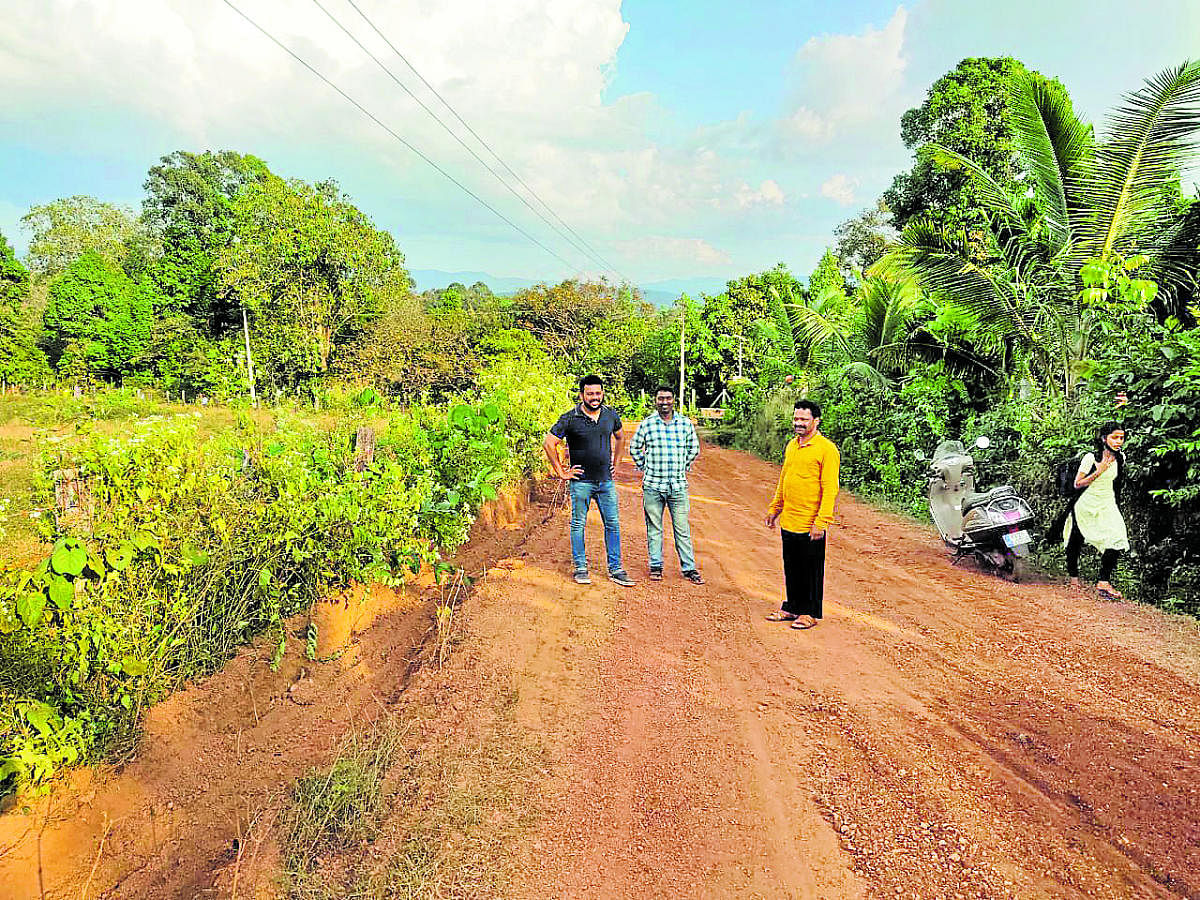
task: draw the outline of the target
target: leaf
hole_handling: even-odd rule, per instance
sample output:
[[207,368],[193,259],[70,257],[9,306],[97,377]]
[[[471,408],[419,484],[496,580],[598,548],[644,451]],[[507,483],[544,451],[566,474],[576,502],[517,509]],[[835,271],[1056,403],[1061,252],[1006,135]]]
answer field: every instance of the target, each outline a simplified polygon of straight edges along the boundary
[[46,595],[39,592],[26,592],[18,597],[16,604],[16,610],[17,614],[25,624],[27,628],[34,628],[41,619],[46,602]]
[[139,552],[143,552],[149,549],[157,546],[157,539],[151,534],[144,531],[139,531],[134,534],[131,540],[133,545]]
[[96,577],[103,577],[106,571],[106,567],[100,554],[96,552],[89,551],[87,557],[87,566]]
[[469,429],[475,419],[475,415],[472,409],[468,406],[462,404],[452,407],[449,413],[449,421],[457,427],[464,430]]
[[502,416],[502,412],[499,406],[495,402],[490,402],[482,406],[481,413],[490,423],[495,424],[499,423]]
[[0,604],[0,634],[10,634],[16,631],[20,626],[20,621],[12,610],[6,604]]
[[259,571],[258,580],[260,589],[267,590],[270,586],[272,578],[272,572],[268,567],[264,567]]
[[133,677],[137,677],[145,674],[148,669],[148,662],[128,655],[122,658],[121,663],[121,667],[125,674]]
[[135,491],[136,495],[141,502],[146,503],[150,499],[151,493],[147,487],[143,486],[139,486]]
[[71,547],[64,545],[57,548],[53,553],[51,559],[51,566],[55,572],[64,575],[77,576],[81,574],[87,562],[87,551],[77,546]]
[[126,543],[117,548],[109,548],[106,552],[106,558],[111,568],[119,572],[127,568],[134,556],[134,550],[132,544]]
[[54,729],[61,721],[55,710],[45,702],[33,701],[24,706],[23,713],[26,720],[44,737],[48,737],[52,734]]
[[189,543],[183,547],[182,554],[184,559],[193,566],[201,566],[208,562],[209,557],[207,553],[200,549]]
[[74,596],[74,585],[61,576],[53,579],[48,588],[49,599],[61,610],[66,610],[71,607]]

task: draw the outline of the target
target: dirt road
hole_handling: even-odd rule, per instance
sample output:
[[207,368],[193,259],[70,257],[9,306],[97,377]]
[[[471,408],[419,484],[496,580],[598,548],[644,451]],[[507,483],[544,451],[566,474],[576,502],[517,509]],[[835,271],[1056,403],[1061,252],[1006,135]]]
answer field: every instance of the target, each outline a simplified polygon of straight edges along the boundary
[[[744,455],[707,446],[692,484],[694,533],[708,585],[697,589],[670,571],[665,583],[580,588],[562,583],[570,561],[563,535],[549,535],[527,549],[555,578],[524,569],[503,592],[503,603],[562,605],[562,621],[541,614],[525,639],[556,650],[558,665],[589,667],[569,691],[546,692],[547,660],[528,667],[526,678],[541,714],[577,703],[564,773],[516,893],[526,896],[649,897],[1071,897],[1200,896],[1200,632],[1192,621],[1073,595],[1053,584],[1017,586],[951,566],[933,534],[844,497],[830,538],[826,618],[818,628],[801,633],[763,619],[778,603],[781,581],[778,536],[760,524],[778,468]],[[570,612],[599,604],[612,615],[613,632],[600,653],[576,662]],[[628,472],[621,489],[627,563],[640,577],[646,562],[637,483]]]
[[[125,772],[61,800],[32,831],[0,818],[0,896],[76,897],[87,878],[93,898],[229,896],[230,841],[241,836],[252,805],[321,757],[354,716],[375,705],[432,709],[420,747],[458,741],[465,756],[479,756],[471,718],[502,694],[534,766],[483,823],[516,822],[473,861],[504,875],[446,895],[501,893],[514,897],[1200,897],[1200,629],[1194,621],[1071,595],[1057,584],[1013,585],[950,565],[933,533],[843,497],[829,546],[825,621],[805,633],[763,620],[780,600],[779,536],[760,524],[778,467],[731,451],[706,446],[692,484],[693,531],[707,586],[696,588],[670,568],[663,584],[648,583],[637,474],[625,463],[618,475],[627,566],[639,585],[572,584],[564,510],[520,542],[490,548],[517,561],[485,578],[466,607],[464,632],[449,665],[419,674],[407,691],[395,690],[414,634],[411,609],[383,618],[357,641],[356,658],[297,681],[296,668],[258,694],[283,698],[266,714],[243,695],[253,680],[244,661],[155,710],[142,758]],[[358,864],[403,841],[400,811],[395,824]],[[589,523],[590,557],[601,561],[599,522]],[[197,779],[187,750],[206,759]],[[302,688],[286,703],[288,679]],[[173,756],[154,749],[170,740]]]

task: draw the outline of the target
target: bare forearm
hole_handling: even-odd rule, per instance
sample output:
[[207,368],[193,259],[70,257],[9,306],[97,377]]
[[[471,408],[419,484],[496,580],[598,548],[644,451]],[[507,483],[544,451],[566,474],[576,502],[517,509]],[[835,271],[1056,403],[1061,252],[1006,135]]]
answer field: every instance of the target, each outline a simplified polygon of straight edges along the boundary
[[557,477],[561,478],[565,478],[565,476],[559,451],[559,442],[553,439],[549,434],[543,443],[543,448],[552,470]]

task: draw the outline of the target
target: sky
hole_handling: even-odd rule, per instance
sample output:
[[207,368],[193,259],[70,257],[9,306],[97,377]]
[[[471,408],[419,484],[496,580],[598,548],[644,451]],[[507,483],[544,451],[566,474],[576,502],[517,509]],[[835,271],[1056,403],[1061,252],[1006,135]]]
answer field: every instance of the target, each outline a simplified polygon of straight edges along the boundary
[[[395,236],[410,269],[461,270],[546,281],[600,275],[641,284],[696,282],[714,285],[783,262],[800,275],[812,270],[839,223],[870,206],[912,159],[899,137],[899,117],[922,101],[930,84],[964,57],[1010,55],[1067,85],[1078,111],[1103,129],[1104,114],[1150,75],[1200,54],[1200,1],[1011,0],[1007,2],[826,0],[626,0],[0,0],[0,85],[0,232],[23,254],[30,238],[19,222],[31,206],[80,193],[137,209],[147,169],[173,150],[231,150],[258,155],[278,174],[313,181],[334,178],[365,213]],[[239,15],[236,6],[380,120],[373,121]],[[415,69],[536,195],[532,198],[418,79]],[[431,107],[500,177],[494,175],[444,131],[397,81]],[[383,69],[341,29],[345,28],[383,64]]]

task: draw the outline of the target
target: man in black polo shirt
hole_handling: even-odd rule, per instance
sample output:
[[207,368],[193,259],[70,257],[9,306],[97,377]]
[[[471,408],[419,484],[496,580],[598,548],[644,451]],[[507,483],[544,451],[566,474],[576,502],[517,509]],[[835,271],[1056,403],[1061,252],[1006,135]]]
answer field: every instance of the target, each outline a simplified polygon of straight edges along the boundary
[[[575,582],[590,585],[585,545],[585,523],[591,500],[595,500],[604,524],[609,579],[623,586],[634,585],[622,566],[617,494],[613,477],[624,441],[621,418],[613,409],[603,404],[604,392],[602,379],[592,374],[580,380],[580,404],[561,415],[544,439],[544,449],[554,473],[569,484],[571,503],[570,533]],[[564,440],[567,444],[570,466],[564,471],[558,447]]]

